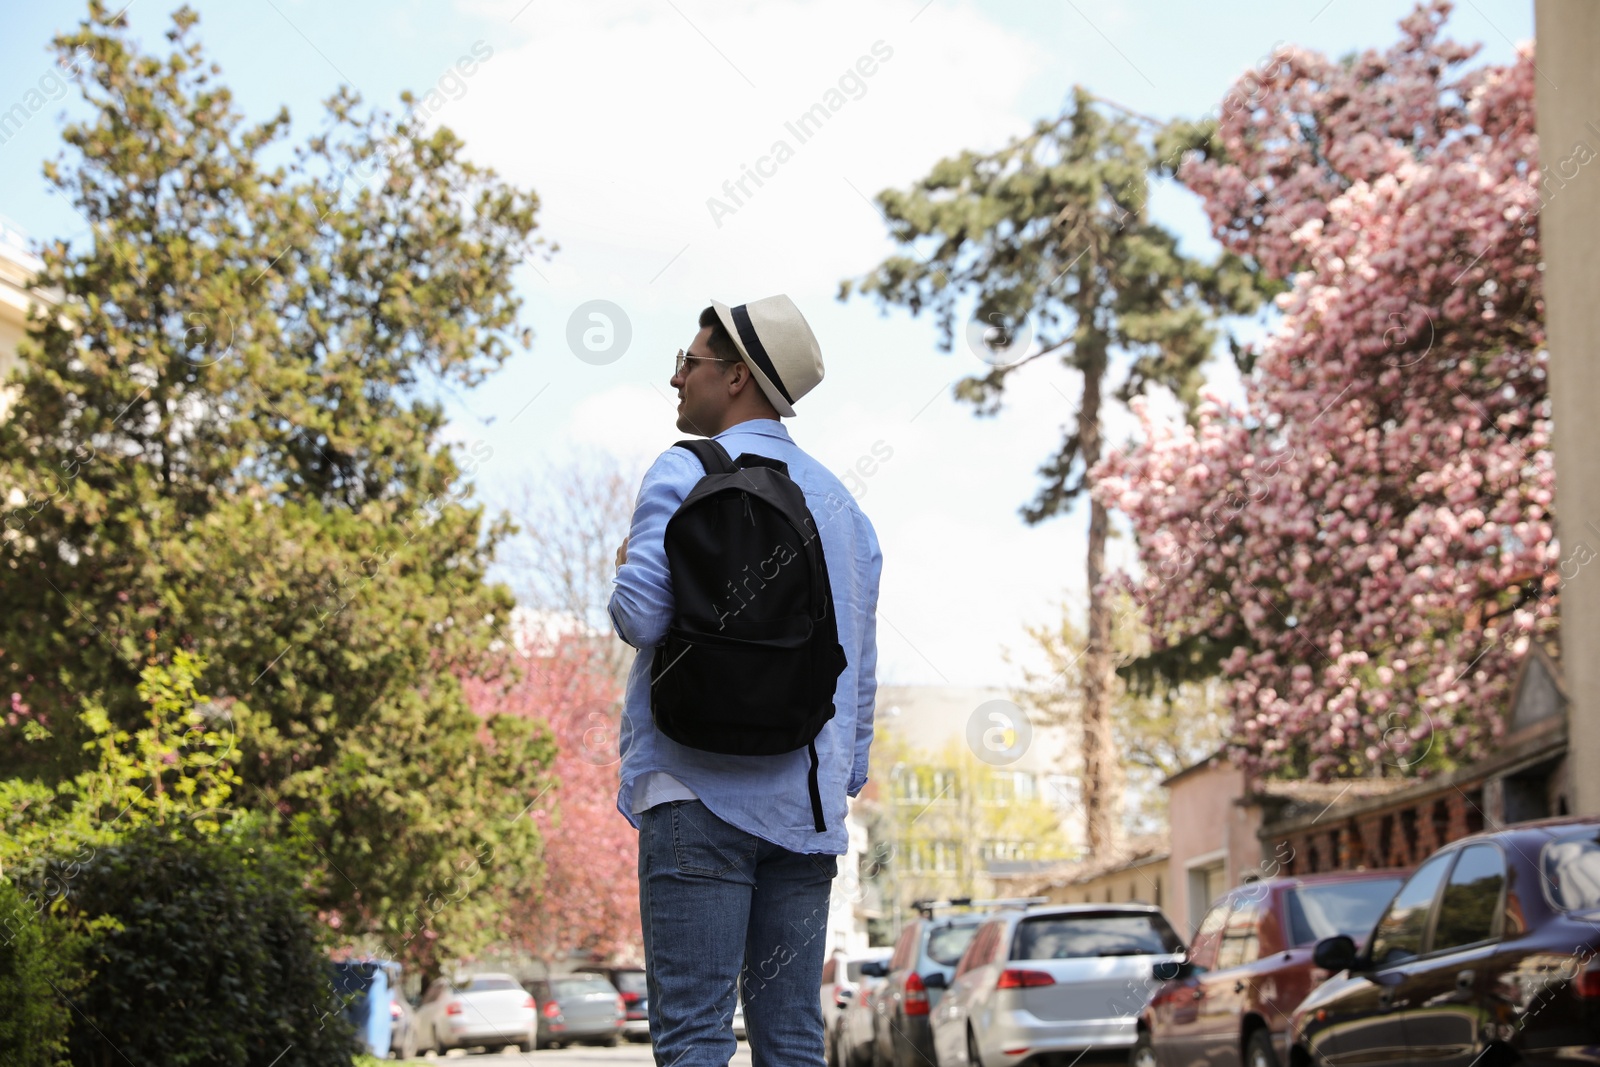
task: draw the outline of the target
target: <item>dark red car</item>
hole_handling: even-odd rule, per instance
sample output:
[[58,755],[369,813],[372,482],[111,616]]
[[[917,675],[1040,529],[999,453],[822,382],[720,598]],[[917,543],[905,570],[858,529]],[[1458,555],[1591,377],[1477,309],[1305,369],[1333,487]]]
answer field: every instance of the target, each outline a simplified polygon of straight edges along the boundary
[[1405,871],[1379,870],[1263,879],[1237,887],[1220,898],[1201,920],[1184,963],[1163,965],[1162,980],[1141,1015],[1130,1067],[1276,1067],[1286,1060],[1290,1014],[1327,975],[1313,964],[1312,949],[1319,940],[1336,935],[1364,938],[1403,882]]

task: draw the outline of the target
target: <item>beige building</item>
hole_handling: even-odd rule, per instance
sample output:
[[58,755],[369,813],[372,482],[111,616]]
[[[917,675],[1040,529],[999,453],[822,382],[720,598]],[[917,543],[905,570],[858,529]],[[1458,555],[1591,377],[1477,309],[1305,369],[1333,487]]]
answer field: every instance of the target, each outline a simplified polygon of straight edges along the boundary
[[993,895],[997,873],[1024,867],[1034,870],[1081,851],[1082,818],[1076,777],[1064,772],[1068,755],[1064,731],[1035,721],[1001,689],[940,686],[880,686],[874,720],[878,730],[868,784],[852,811],[868,833],[854,876],[841,865],[843,886],[834,899],[852,900],[855,912],[877,940],[893,936],[917,899]]
[[996,872],[996,894],[1007,897],[1045,897],[1052,903],[1068,904],[1087,903],[1146,903],[1167,909],[1170,897],[1170,855],[1165,835],[1150,835],[1132,840],[1120,854],[1107,860],[1064,864],[1047,871]]
[[[29,292],[29,283],[43,264],[28,251],[26,239],[19,230],[0,217],[0,382],[9,377],[17,359],[17,348],[25,334],[29,308],[37,303],[37,295]],[[9,391],[0,389],[0,419],[4,418],[13,399]]]
[[[1594,297],[1600,290],[1600,179],[1587,170],[1564,183],[1541,211],[1540,234],[1545,263],[1544,289],[1553,409],[1556,480],[1555,511],[1563,556],[1563,577],[1575,561],[1582,568],[1560,588],[1561,637],[1570,694],[1570,748],[1574,766],[1586,772],[1572,775],[1572,809],[1575,813],[1600,814],[1600,727],[1600,568],[1585,565],[1600,551],[1600,448],[1593,411],[1600,394],[1600,304]],[[1535,0],[1535,22],[1540,76],[1535,81],[1540,155],[1553,172],[1579,143],[1600,150],[1600,65],[1594,61],[1600,46],[1600,5],[1591,0]]]

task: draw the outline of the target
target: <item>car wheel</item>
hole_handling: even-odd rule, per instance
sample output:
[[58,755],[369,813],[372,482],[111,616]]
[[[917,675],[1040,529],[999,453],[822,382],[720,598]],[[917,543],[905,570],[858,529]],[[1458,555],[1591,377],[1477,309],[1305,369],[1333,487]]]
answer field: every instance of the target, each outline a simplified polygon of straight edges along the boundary
[[967,1034],[967,1042],[968,1062],[971,1067],[983,1067],[983,1061],[976,1042],[974,1033],[969,1027]]
[[1153,1047],[1151,1036],[1148,1030],[1139,1030],[1136,1041],[1130,1053],[1129,1067],[1158,1067],[1158,1062]]
[[601,1039],[598,1043],[603,1047],[616,1047],[619,1043],[619,1039],[617,1034],[611,1034]]
[[[1270,1030],[1259,1028],[1249,1034],[1245,1047],[1245,1067],[1279,1067],[1277,1056],[1271,1040]],[[1153,1063],[1148,1067],[1154,1067]]]

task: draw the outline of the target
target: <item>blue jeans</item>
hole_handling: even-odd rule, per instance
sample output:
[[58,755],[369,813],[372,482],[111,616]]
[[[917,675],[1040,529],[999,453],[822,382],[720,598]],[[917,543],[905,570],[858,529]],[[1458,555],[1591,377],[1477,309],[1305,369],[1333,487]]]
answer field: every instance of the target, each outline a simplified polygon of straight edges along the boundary
[[820,990],[831,883],[838,867],[836,856],[792,852],[731,826],[714,816],[699,800],[658,804],[639,815],[640,906],[646,963],[650,1034],[658,1067],[725,1067],[738,1048],[731,1024],[741,972],[746,1030],[754,1067],[823,1067],[824,1057]]

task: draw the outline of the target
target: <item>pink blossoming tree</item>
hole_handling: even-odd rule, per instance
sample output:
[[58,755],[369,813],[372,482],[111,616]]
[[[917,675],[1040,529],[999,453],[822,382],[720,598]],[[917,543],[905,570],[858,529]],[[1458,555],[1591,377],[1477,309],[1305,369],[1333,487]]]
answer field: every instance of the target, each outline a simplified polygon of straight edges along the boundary
[[1339,61],[1295,48],[1236,86],[1214,133],[1178,167],[1179,179],[1201,197],[1218,240],[1285,284],[1276,331],[1247,361],[1242,408],[1211,398],[1185,426],[1161,422],[1142,410],[1143,444],[1102,464],[1096,492],[1131,518],[1143,572],[1129,583],[1153,628],[1157,650],[1147,666],[1170,679],[1220,669],[1229,684],[1236,754],[1257,771],[1310,777],[1424,771],[1486,754],[1502,732],[1510,684],[1529,642],[1553,631],[1562,570],[1551,511],[1553,482],[1537,219],[1541,204],[1594,155],[1581,145],[1542,175],[1536,165],[1532,51],[1506,66],[1466,66],[1475,51],[1443,37],[1449,2],[1421,4],[1402,24],[1399,44]]
[[617,730],[621,692],[603,647],[593,638],[566,636],[536,643],[517,678],[506,674],[495,680],[468,679],[465,686],[479,714],[508,713],[543,722],[555,741],[554,786],[531,805],[523,817],[537,821],[543,841],[544,881],[506,903],[503,937],[549,963],[564,961],[575,952],[600,960],[641,958],[637,881],[637,835],[616,808],[619,762]]

